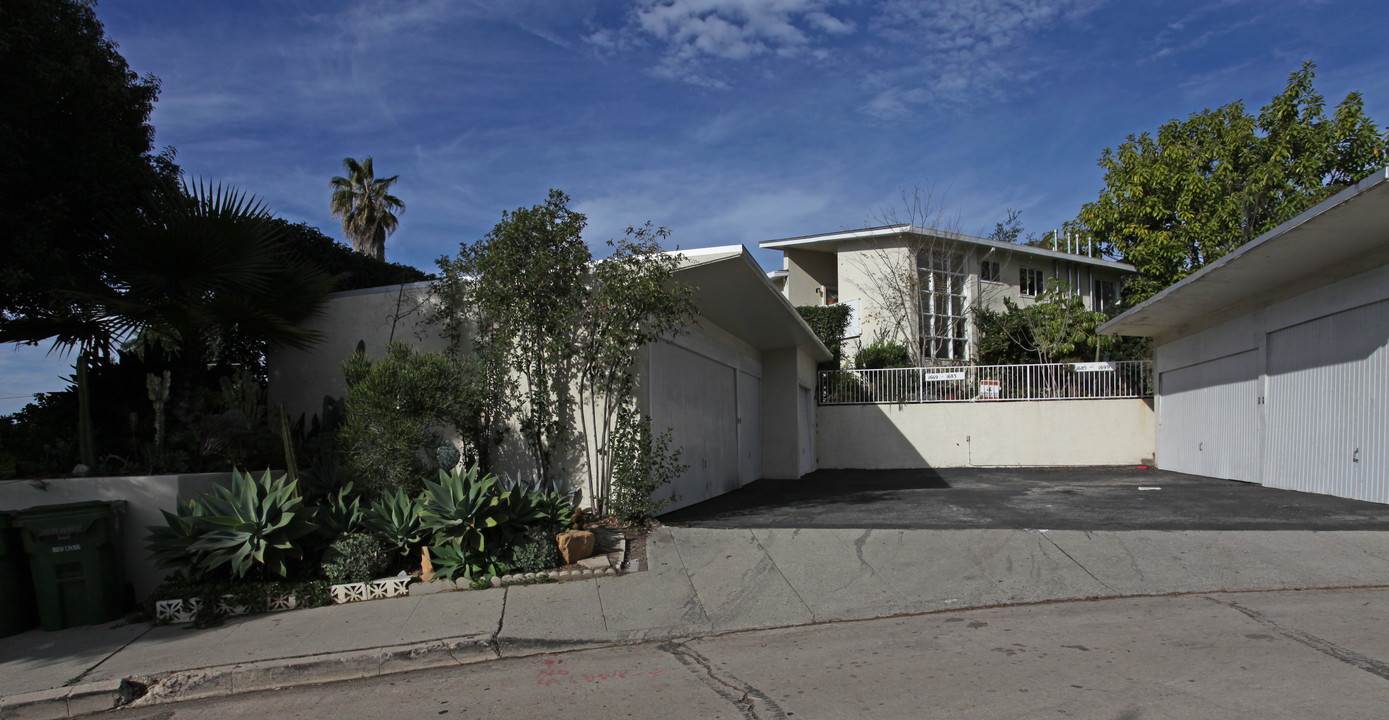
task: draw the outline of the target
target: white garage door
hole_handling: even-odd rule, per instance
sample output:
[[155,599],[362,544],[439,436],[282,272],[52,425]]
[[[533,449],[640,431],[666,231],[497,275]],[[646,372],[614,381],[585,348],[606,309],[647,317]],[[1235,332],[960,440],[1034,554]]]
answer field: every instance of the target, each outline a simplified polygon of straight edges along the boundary
[[1158,412],[1158,464],[1162,469],[1259,483],[1258,352],[1252,350],[1161,373]]
[[672,448],[682,448],[681,463],[689,466],[689,470],[673,483],[673,490],[682,498],[666,509],[670,510],[693,504],[738,488],[740,484],[738,397],[739,374],[736,369],[685,349],[665,342],[658,342],[653,349],[652,367],[651,410],[654,433],[659,433],[668,427],[672,429]]
[[1389,502],[1389,364],[1389,299],[1324,317],[1271,333],[1268,339],[1267,441],[1265,447],[1266,485],[1379,502]]

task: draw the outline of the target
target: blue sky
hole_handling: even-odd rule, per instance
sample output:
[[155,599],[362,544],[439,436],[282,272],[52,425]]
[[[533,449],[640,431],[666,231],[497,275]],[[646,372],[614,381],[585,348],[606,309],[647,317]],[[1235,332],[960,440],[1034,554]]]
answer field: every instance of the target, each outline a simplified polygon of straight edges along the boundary
[[[671,228],[671,246],[748,245],[766,269],[780,267],[780,254],[755,250],[761,240],[861,227],[881,208],[899,207],[901,190],[930,185],[963,232],[985,233],[1012,207],[1029,231],[1040,233],[1069,219],[1101,188],[1100,151],[1166,120],[1241,99],[1256,113],[1305,59],[1318,63],[1318,88],[1333,106],[1351,89],[1363,92],[1371,118],[1389,124],[1389,51],[1381,37],[1389,16],[1385,2],[1129,2],[1094,0],[967,0],[956,2],[828,0],[638,0],[631,2],[484,0],[265,1],[104,0],[96,11],[134,70],[160,77],[163,92],[153,116],[159,146],[174,146],[188,177],[231,183],[262,198],[279,215],[343,236],[328,212],[328,181],[346,156],[373,156],[379,175],[400,174],[395,193],[408,204],[386,257],[432,271],[434,259],[484,235],[507,209],[539,203],[551,187],[565,190],[590,221],[586,237],[600,254],[603,242],[646,220]],[[0,413],[16,411],[33,391],[61,389],[70,361],[0,347]]]

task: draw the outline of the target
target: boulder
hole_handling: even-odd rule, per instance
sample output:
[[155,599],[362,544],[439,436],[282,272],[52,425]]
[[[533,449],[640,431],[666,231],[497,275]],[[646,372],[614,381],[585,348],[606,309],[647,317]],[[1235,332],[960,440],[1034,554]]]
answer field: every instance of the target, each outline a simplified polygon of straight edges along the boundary
[[595,536],[591,532],[579,530],[570,530],[556,536],[559,550],[565,564],[571,564],[592,555],[595,544]]

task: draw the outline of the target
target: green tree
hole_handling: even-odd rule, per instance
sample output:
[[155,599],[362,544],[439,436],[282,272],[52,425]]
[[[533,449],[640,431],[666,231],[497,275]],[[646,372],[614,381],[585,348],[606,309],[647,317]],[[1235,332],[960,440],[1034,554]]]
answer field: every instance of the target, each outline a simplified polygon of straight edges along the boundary
[[1103,253],[1133,264],[1140,273],[1125,284],[1125,304],[1134,305],[1385,165],[1389,141],[1364,112],[1361,94],[1349,93],[1327,118],[1324,99],[1314,88],[1314,63],[1308,62],[1290,76],[1287,87],[1254,118],[1239,101],[1163,124],[1156,134],[1131,135],[1116,149],[1106,148],[1098,164],[1105,170],[1105,186],[1098,199],[1083,206],[1077,221],[1080,230],[1091,235]]
[[1005,312],[988,311],[981,313],[980,357],[985,364],[1053,363],[1098,360],[1102,351],[1114,339],[1097,335],[1096,329],[1109,317],[1103,313],[1087,310],[1083,298],[1072,292],[1068,282],[1051,278],[1045,291],[1038,295],[1034,303],[1021,308],[1005,297]]
[[379,260],[385,259],[384,244],[387,236],[393,233],[398,225],[397,212],[404,213],[405,203],[390,193],[391,186],[398,181],[398,175],[387,178],[375,178],[372,157],[359,160],[349,157],[342,162],[345,175],[333,177],[330,181],[332,218],[341,218],[344,234],[351,240],[356,251]]
[[[631,410],[632,367],[641,348],[660,339],[680,332],[695,315],[691,287],[674,279],[680,256],[661,252],[660,241],[668,238],[668,230],[647,224],[639,228],[627,227],[625,238],[607,243],[614,250],[610,256],[594,266],[587,284],[576,339],[576,372],[581,432],[586,441],[589,494],[599,515],[607,513],[614,489],[614,470],[622,463],[614,444],[614,431],[622,429],[619,413]],[[624,480],[624,502],[632,501],[631,466]],[[656,453],[666,457],[667,431]]]
[[94,4],[77,0],[36,0],[0,3],[0,98],[0,151],[8,165],[0,180],[0,224],[6,235],[5,262],[0,264],[0,342],[30,342],[34,323],[42,322],[78,333],[94,329],[80,298],[107,290],[112,247],[109,236],[112,226],[133,223],[160,192],[177,192],[172,180],[179,174],[170,149],[160,156],[152,153],[154,130],[147,122],[159,92],[159,81],[152,76],[137,77],[129,68],[95,16]]
[[453,292],[445,296],[463,305],[446,310],[445,314],[472,314],[487,353],[520,378],[520,387],[508,383],[506,399],[508,414],[516,417],[537,477],[550,480],[557,468],[555,461],[568,451],[573,438],[574,396],[572,384],[576,379],[575,334],[587,294],[585,283],[591,254],[580,236],[587,218],[567,207],[568,195],[552,189],[545,203],[504,213],[502,219],[484,238],[470,245],[461,245],[457,258],[439,258],[439,266]]
[[460,350],[471,335],[477,371],[505,411],[479,420],[482,427],[515,417],[537,477],[552,482],[563,464],[576,454],[575,440],[584,439],[590,497],[599,513],[604,511],[610,496],[613,462],[609,443],[617,413],[630,404],[633,378],[630,371],[640,348],[664,336],[679,332],[694,314],[691,289],[674,278],[680,257],[661,252],[660,243],[669,236],[665,228],[628,228],[625,238],[610,242],[612,256],[596,264],[581,236],[587,218],[568,208],[569,196],[552,189],[545,203],[503,214],[503,220],[481,241],[460,247],[458,257],[438,259],[442,277],[433,285],[441,306],[437,318],[455,350]]

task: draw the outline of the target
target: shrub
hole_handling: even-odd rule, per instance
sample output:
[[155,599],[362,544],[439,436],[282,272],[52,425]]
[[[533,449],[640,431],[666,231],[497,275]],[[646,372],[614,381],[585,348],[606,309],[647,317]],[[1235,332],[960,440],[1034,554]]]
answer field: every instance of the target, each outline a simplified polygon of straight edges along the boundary
[[825,369],[839,368],[840,363],[843,337],[851,320],[852,307],[846,303],[826,306],[799,306],[795,309],[807,323],[812,330],[832,354],[831,368],[820,368]]
[[558,567],[562,560],[557,543],[549,534],[531,533],[514,550],[514,567],[517,572],[540,572]]
[[345,470],[370,495],[379,495],[398,489],[417,490],[418,478],[426,477],[435,464],[435,451],[442,443],[434,428],[463,429],[473,411],[472,383],[465,377],[460,365],[441,353],[416,353],[408,344],[397,340],[388,347],[386,357],[376,362],[367,359],[363,346],[341,366],[348,386],[345,407],[345,419],[339,431],[338,444],[345,452]]
[[686,471],[689,466],[678,464],[682,450],[670,451],[671,429],[653,439],[650,418],[633,409],[625,407],[619,411],[609,450],[612,454],[613,472],[611,510],[622,522],[633,524],[643,522],[680,498],[673,493],[664,498],[653,498],[654,494]]
[[390,547],[380,539],[373,535],[364,533],[348,533],[341,536],[330,545],[324,557],[323,571],[330,584],[367,582],[380,577],[389,570],[391,563]]
[[907,347],[900,343],[888,340],[885,336],[879,335],[868,345],[861,348],[855,358],[855,368],[860,369],[880,369],[909,367],[913,366]]

